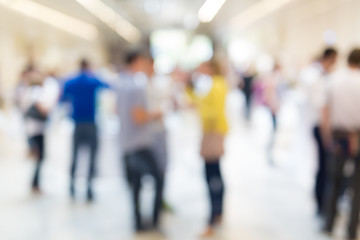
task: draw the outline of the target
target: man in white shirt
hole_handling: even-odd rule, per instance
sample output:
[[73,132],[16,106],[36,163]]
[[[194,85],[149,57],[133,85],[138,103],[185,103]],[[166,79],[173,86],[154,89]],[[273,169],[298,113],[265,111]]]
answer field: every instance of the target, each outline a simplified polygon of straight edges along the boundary
[[30,151],[36,159],[36,165],[34,175],[32,182],[32,189],[33,193],[41,193],[40,188],[41,170],[45,154],[46,146],[45,135],[48,117],[52,109],[53,109],[57,102],[59,94],[59,87],[56,79],[49,77],[45,77],[45,75],[33,67],[31,65],[23,74],[23,81],[19,86],[17,90],[17,98],[19,106],[23,112],[24,116],[24,123]]
[[327,79],[329,74],[336,63],[337,55],[337,51],[331,47],[324,50],[324,51],[319,61],[315,62],[303,70],[300,75],[301,87],[302,85],[306,98],[306,105],[307,111],[305,115],[309,118],[309,124],[313,132],[317,147],[317,152],[318,168],[315,183],[315,195],[317,206],[317,211],[320,216],[322,216],[324,212],[324,204],[323,206],[326,185],[327,181],[327,176],[326,151],[321,137],[319,123],[320,125],[320,120],[321,110],[325,104]]
[[345,180],[344,171],[345,162],[351,158],[354,162],[355,168],[352,177],[352,184],[350,187],[353,191],[350,218],[348,228],[348,239],[356,239],[360,207],[360,159],[359,144],[360,122],[360,113],[359,109],[360,103],[360,49],[355,49],[350,54],[348,58],[348,67],[334,74],[330,81],[327,102],[323,112],[322,128],[324,140],[326,145],[332,153],[332,158],[329,159],[330,175],[330,179],[329,194],[327,200],[325,231],[331,234],[337,213],[337,202],[341,194],[344,178]]

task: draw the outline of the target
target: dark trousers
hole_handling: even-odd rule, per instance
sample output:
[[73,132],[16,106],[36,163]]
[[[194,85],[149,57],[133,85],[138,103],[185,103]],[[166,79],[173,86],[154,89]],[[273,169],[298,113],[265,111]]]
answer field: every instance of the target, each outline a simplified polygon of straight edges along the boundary
[[210,198],[211,212],[210,211],[209,225],[214,225],[217,217],[221,217],[223,212],[224,187],[224,185],[220,169],[220,164],[218,160],[214,161],[206,161],[205,166],[206,181]]
[[269,164],[272,166],[276,165],[275,164],[274,160],[272,156],[272,153],[275,145],[275,141],[276,133],[278,125],[277,117],[276,113],[275,113],[269,108],[271,115],[272,125],[273,129],[272,129],[273,131],[269,142],[267,152],[268,150],[268,156]]
[[75,129],[73,137],[73,153],[71,169],[71,185],[73,186],[74,184],[78,158],[78,153],[80,146],[84,146],[88,148],[90,152],[89,167],[88,176],[87,181],[88,179],[88,189],[92,189],[92,180],[95,174],[96,166],[96,157],[98,146],[98,137],[97,128],[95,123],[78,123],[75,125]]
[[[333,228],[336,217],[338,212],[337,205],[338,200],[341,194],[344,183],[345,178],[344,173],[344,168],[346,161],[350,158],[349,149],[349,145],[347,137],[339,136],[335,136],[335,151],[330,159],[331,166],[329,166],[330,187],[328,194],[328,202],[326,216],[326,221],[325,230],[331,232]],[[359,155],[353,159],[355,167],[350,187],[352,191],[352,199],[350,216],[348,228],[348,237],[354,240],[357,234],[357,229],[359,221],[360,203],[360,155]]]
[[324,212],[324,202],[326,187],[328,181],[327,172],[328,172],[327,168],[327,163],[326,152],[321,135],[319,126],[316,126],[313,131],[314,137],[316,141],[317,153],[317,158],[318,166],[315,183],[315,196],[317,207],[317,211],[321,216]]
[[251,112],[252,98],[252,92],[250,91],[244,91],[245,97],[245,114],[246,120],[248,120],[249,121],[251,116]]
[[156,191],[153,212],[153,228],[158,226],[160,212],[162,203],[163,187],[163,178],[159,168],[152,152],[150,149],[142,149],[140,150],[125,154],[125,158],[126,168],[128,176],[132,189],[136,229],[140,230],[143,228],[141,215],[140,212],[140,201],[141,179],[146,175],[150,175],[154,178]]
[[272,111],[271,112],[271,117],[272,121],[273,131],[276,132],[278,124],[277,118],[277,114]]
[[32,185],[33,188],[38,188],[40,184],[40,175],[42,164],[43,164],[45,148],[44,145],[44,135],[36,135],[38,136],[31,137],[29,138],[29,142],[31,150],[35,153],[37,157],[36,162],[37,160],[33,178]]

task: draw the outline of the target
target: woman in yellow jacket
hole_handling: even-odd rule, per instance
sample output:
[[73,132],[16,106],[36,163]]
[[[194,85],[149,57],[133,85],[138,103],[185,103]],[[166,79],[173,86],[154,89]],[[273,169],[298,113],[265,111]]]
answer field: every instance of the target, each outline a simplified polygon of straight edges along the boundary
[[[205,166],[206,180],[210,197],[211,211],[207,230],[203,233],[203,237],[207,237],[213,235],[214,231],[214,226],[221,221],[223,210],[224,185],[220,169],[220,159],[224,153],[224,138],[228,130],[228,126],[226,116],[226,107],[227,85],[224,77],[220,75],[220,69],[214,61],[210,61],[202,64],[198,69],[198,72],[205,76],[203,79],[206,83],[201,85],[208,86],[204,94],[196,90],[197,83],[195,82],[195,87],[188,87],[188,93],[195,106],[197,107],[201,121],[203,134],[201,146],[201,154],[205,162]],[[199,79],[198,81],[203,81]]]

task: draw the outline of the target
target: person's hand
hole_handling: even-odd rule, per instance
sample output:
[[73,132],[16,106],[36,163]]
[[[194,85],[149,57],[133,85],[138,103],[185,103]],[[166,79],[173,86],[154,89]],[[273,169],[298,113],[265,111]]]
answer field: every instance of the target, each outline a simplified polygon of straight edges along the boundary
[[132,111],[132,116],[134,121],[137,125],[141,125],[145,124],[148,120],[148,115],[146,111],[141,107],[135,107]]
[[49,114],[50,110],[50,108],[42,104],[37,104],[36,106],[38,110],[41,114],[42,115],[45,117]]
[[349,138],[349,148],[350,154],[352,157],[356,157],[359,153],[359,138],[357,134],[351,134]]
[[326,141],[325,140],[324,144],[326,151],[330,153],[335,153],[336,144],[335,143],[333,140],[334,139],[330,139]]
[[154,113],[153,114],[153,119],[155,120],[159,120],[163,118],[164,114],[162,111],[158,111]]
[[322,138],[325,149],[330,152],[333,152],[335,146],[334,141],[332,135],[330,131],[324,131],[326,130],[322,128],[321,131],[321,138]]

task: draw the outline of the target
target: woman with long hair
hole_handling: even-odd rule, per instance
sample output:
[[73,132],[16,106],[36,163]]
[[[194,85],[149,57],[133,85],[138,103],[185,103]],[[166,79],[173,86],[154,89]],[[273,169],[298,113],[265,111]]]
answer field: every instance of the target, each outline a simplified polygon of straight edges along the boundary
[[207,228],[202,235],[202,237],[208,237],[214,235],[214,227],[221,222],[223,212],[224,184],[220,167],[220,160],[224,153],[224,139],[228,129],[228,127],[225,110],[227,91],[227,86],[225,78],[221,74],[220,68],[214,60],[201,64],[197,70],[198,76],[188,91],[195,104],[198,109],[202,125],[202,131],[201,154],[204,160],[205,173],[206,177],[206,181],[209,193],[211,210]]

